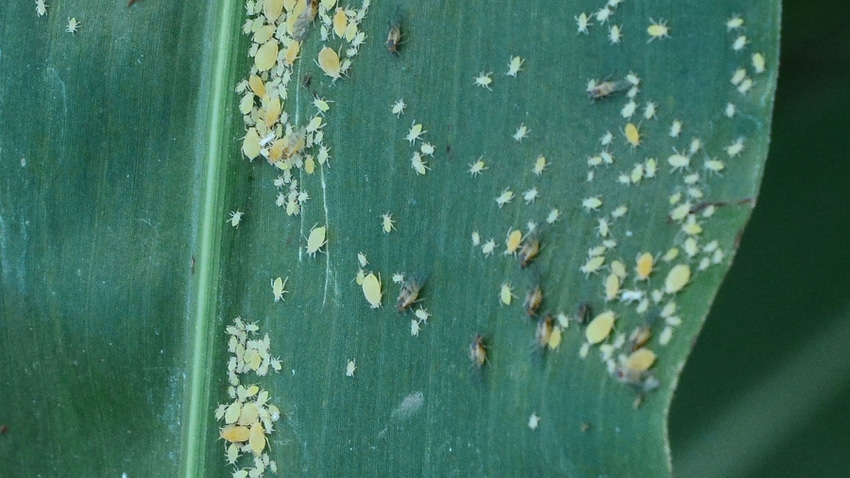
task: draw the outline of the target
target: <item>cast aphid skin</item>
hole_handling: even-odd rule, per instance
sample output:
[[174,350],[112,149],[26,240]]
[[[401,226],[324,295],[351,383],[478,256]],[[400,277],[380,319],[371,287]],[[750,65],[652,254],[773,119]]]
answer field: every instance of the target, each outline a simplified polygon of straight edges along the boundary
[[739,51],[743,49],[749,42],[746,36],[745,35],[741,35],[733,42],[732,49],[735,51]]
[[392,216],[389,212],[380,216],[382,220],[382,228],[385,233],[390,233],[391,231],[396,229],[394,225],[395,221],[392,218]]
[[[528,316],[529,317],[534,317],[537,313],[542,302],[543,298],[543,294],[541,289],[539,286],[535,286],[535,287],[529,290],[524,300],[523,305]],[[549,318],[551,322],[551,317],[549,317]]]
[[605,81],[598,83],[594,80],[590,80],[587,85],[586,91],[589,97],[594,100],[608,97],[613,94],[623,90],[627,88],[627,86],[621,83],[616,83],[612,81]]
[[607,311],[598,315],[590,322],[585,330],[586,339],[589,344],[594,345],[603,341],[611,334],[616,317],[613,311]]
[[361,286],[363,291],[364,296],[372,309],[381,307],[382,293],[382,288],[380,278],[374,275],[374,273],[369,273],[364,279]]
[[507,76],[516,77],[518,72],[522,70],[522,66],[525,60],[519,56],[511,56],[508,66],[508,71],[506,74]]
[[482,246],[482,252],[485,256],[489,256],[490,255],[494,252],[496,244],[495,240],[492,238],[485,242]]
[[70,17],[68,21],[66,28],[66,32],[70,33],[74,33],[78,32],[81,24],[74,17]]
[[339,56],[336,51],[328,47],[323,47],[318,54],[317,63],[324,73],[335,81],[342,77],[342,70]]
[[645,252],[646,253],[639,254],[636,260],[636,265],[635,269],[636,275],[636,279],[640,281],[647,280],[649,277],[653,269],[655,260],[651,253]]
[[532,414],[529,418],[528,422],[528,426],[531,430],[535,430],[537,429],[542,418],[535,413],[532,413]]
[[597,211],[602,204],[601,196],[594,196],[584,199],[582,202],[582,207],[584,207],[586,211],[590,212],[591,211]]
[[405,277],[403,273],[399,272],[397,272],[393,274],[392,278],[392,282],[397,284],[401,284],[405,281]]
[[473,231],[471,235],[472,242],[473,246],[479,246],[481,242],[481,238],[479,232],[477,231]]
[[510,284],[506,282],[502,284],[501,283],[499,296],[500,302],[504,305],[510,305],[514,296],[512,292],[512,288]]
[[327,244],[326,235],[327,229],[325,226],[317,227],[314,226],[311,230],[307,241],[306,250],[307,254],[314,257],[316,253],[320,251],[321,248]]
[[238,228],[245,213],[237,210],[238,211],[231,211],[229,217],[228,222],[230,222],[231,226],[235,228]]
[[273,290],[274,300],[276,302],[283,300],[283,295],[289,292],[285,290],[286,283],[288,280],[288,276],[285,280],[279,277],[271,281],[271,285]]
[[560,215],[560,211],[557,209],[552,209],[549,213],[547,217],[546,221],[548,224],[552,224],[558,220]]
[[637,109],[638,105],[635,101],[631,100],[621,109],[620,113],[623,118],[628,119],[632,117]]
[[423,134],[427,133],[427,131],[424,131],[421,124],[416,124],[415,119],[405,139],[411,144],[415,143],[415,141],[420,140]]
[[520,246],[523,240],[522,230],[509,230],[507,236],[505,243],[506,245],[505,255],[511,255],[516,253]]
[[531,261],[539,254],[540,248],[540,239],[536,234],[532,234],[523,241],[518,254],[518,258],[521,268],[526,268]]
[[588,35],[588,27],[594,25],[589,21],[590,19],[587,14],[582,12],[577,16],[574,17],[576,22],[577,28],[577,34],[583,33]]
[[613,11],[606,6],[594,13],[596,21],[601,25],[607,22],[609,18]]
[[348,360],[346,365],[345,374],[348,377],[353,377],[357,368],[355,359],[352,359]]
[[48,6],[45,2],[45,0],[36,0],[36,11],[38,16],[42,16],[46,15]]
[[403,312],[416,302],[419,295],[420,291],[424,284],[427,276],[421,272],[417,274],[412,274],[401,286],[396,305],[398,312]]
[[505,205],[511,202],[514,197],[514,193],[507,187],[499,196],[495,198],[495,202],[496,201],[500,209]]
[[515,133],[512,135],[513,139],[521,143],[523,139],[527,137],[530,130],[522,123],[517,129]]
[[480,334],[476,334],[471,342],[469,349],[469,357],[473,364],[477,369],[481,369],[487,361],[487,355],[486,346],[484,343],[484,339]]
[[483,160],[483,156],[478,159],[478,160],[474,162],[469,164],[469,169],[468,171],[472,177],[474,177],[481,173],[484,170],[488,169]]
[[546,315],[546,317],[538,322],[535,333],[535,345],[539,351],[543,352],[550,342],[554,328],[554,321],[552,315]]
[[538,190],[535,186],[523,193],[523,198],[526,204],[533,203],[540,195]]
[[726,22],[727,33],[728,32],[739,29],[743,26],[744,22],[743,18],[738,15],[734,15],[729,18]]
[[647,33],[649,34],[649,38],[648,42],[657,39],[663,39],[669,37],[669,28],[666,23],[663,19],[657,22],[650,18],[650,25],[647,29]]
[[403,99],[398,99],[391,107],[392,113],[397,115],[395,116],[399,117],[403,114],[406,107],[406,105]]
[[637,127],[632,123],[628,123],[625,127],[624,132],[627,142],[634,148],[635,148],[641,144],[641,140],[640,133]]
[[618,25],[612,25],[609,29],[608,39],[612,45],[621,43],[622,33],[622,28]]
[[474,85],[484,88],[491,91],[493,90],[490,87],[493,79],[489,76],[493,74],[490,72],[485,74],[482,70],[474,80]]

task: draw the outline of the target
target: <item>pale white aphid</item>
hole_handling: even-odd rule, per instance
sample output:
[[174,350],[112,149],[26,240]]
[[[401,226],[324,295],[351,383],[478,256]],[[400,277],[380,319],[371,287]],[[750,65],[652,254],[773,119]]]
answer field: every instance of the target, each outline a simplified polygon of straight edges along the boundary
[[623,118],[628,119],[632,117],[637,109],[638,105],[635,101],[631,100],[622,108],[620,113]]
[[72,17],[68,19],[68,22],[66,28],[66,32],[70,33],[74,33],[78,32],[81,24],[76,18]]
[[382,220],[382,228],[384,233],[388,233],[396,229],[394,225],[395,221],[392,218],[392,216],[389,212],[380,216]]
[[622,34],[622,28],[618,25],[612,25],[609,30],[608,38],[611,44],[618,44],[621,42]]
[[327,229],[325,226],[317,227],[314,226],[311,230],[307,242],[306,249],[307,255],[313,256],[327,243],[326,236]]
[[589,197],[583,200],[582,201],[582,206],[588,211],[594,211],[598,209],[602,205],[602,201],[600,196],[592,196],[594,197]]
[[430,318],[431,314],[428,313],[427,310],[419,306],[419,308],[418,309],[414,311],[414,315],[419,321],[419,322],[427,324],[429,318]]
[[634,73],[633,72],[629,72],[626,76],[625,78],[627,82],[628,82],[634,86],[639,86],[640,82],[640,78]]
[[410,330],[411,336],[418,336],[421,329],[420,325],[418,321],[414,319],[411,319]]
[[474,85],[482,87],[492,91],[490,85],[492,82],[492,78],[489,76],[493,74],[490,72],[485,74],[482,70],[474,80]]
[[617,219],[624,216],[628,211],[628,207],[624,205],[622,205],[618,207],[611,213],[612,218]]
[[510,283],[506,282],[501,284],[500,289],[499,296],[500,302],[504,305],[510,305],[512,301],[512,298],[517,297],[512,294],[512,287]]
[[508,72],[505,74],[508,76],[516,77],[518,72],[522,70],[522,66],[525,60],[519,56],[511,56],[508,66]]
[[606,6],[598,10],[594,15],[596,20],[600,25],[606,23],[613,11]]
[[346,377],[353,377],[357,368],[356,365],[356,359],[351,359],[347,361],[347,363],[345,373]]
[[392,108],[392,113],[397,115],[395,116],[399,117],[403,114],[406,107],[406,105],[403,99],[399,99],[392,105],[391,110]]
[[471,235],[471,239],[473,244],[473,246],[479,246],[481,241],[481,239],[480,235],[478,231],[473,231]]
[[657,171],[657,161],[653,158],[647,158],[644,165],[645,177],[650,178],[655,178]]
[[537,413],[532,413],[528,421],[528,426],[531,430],[535,430],[538,427],[541,420],[541,417],[536,414]]
[[729,18],[726,22],[727,31],[737,30],[743,26],[744,22],[743,18],[738,15],[734,15]]
[[598,222],[597,230],[597,234],[601,237],[607,237],[610,232],[609,224],[606,218],[600,218],[596,221]]
[[743,95],[747,94],[754,84],[753,80],[750,78],[745,78],[738,87],[737,89],[739,93]]
[[724,112],[725,116],[729,118],[735,117],[734,116],[736,112],[736,105],[730,102],[726,106]]
[[245,213],[237,210],[238,211],[231,211],[229,218],[227,221],[230,222],[231,226],[237,229]]
[[557,209],[552,209],[549,213],[547,217],[546,221],[548,224],[552,224],[557,221],[560,215],[560,211]]
[[358,252],[357,256],[358,260],[358,262],[361,268],[365,268],[369,263],[365,253],[361,252]]
[[44,16],[47,12],[48,5],[45,2],[45,0],[36,0],[36,11],[38,16]]
[[435,152],[435,148],[431,144],[427,142],[423,142],[420,148],[420,150],[423,156],[429,156],[433,157],[433,153]]
[[519,126],[518,126],[516,131],[512,136],[516,141],[520,142],[525,138],[527,137],[530,131],[523,123]]
[[427,166],[427,162],[423,160],[419,152],[414,152],[413,156],[411,159],[411,167],[415,170],[418,175],[425,175],[430,168]]
[[746,36],[747,35],[741,35],[733,42],[732,49],[735,51],[739,51],[743,49],[749,42]]
[[532,187],[532,188],[528,190],[523,193],[523,197],[525,201],[526,204],[529,204],[535,201],[539,196],[539,192],[536,187]]
[[600,142],[602,146],[605,146],[610,145],[613,139],[613,135],[610,131],[606,131],[600,138]]
[[392,282],[397,284],[401,284],[405,282],[405,278],[404,274],[400,272],[397,272],[393,274],[392,278]]
[[334,101],[328,101],[318,96],[314,96],[313,104],[321,113],[327,112],[330,108],[329,103],[331,103]]
[[531,171],[536,175],[540,176],[548,167],[548,163],[544,155],[540,155],[535,161],[535,163]]
[[509,188],[505,188],[505,189],[499,196],[495,198],[495,199],[500,209],[506,204],[510,203],[514,197],[514,193]]
[[469,164],[469,170],[470,175],[474,177],[478,175],[482,171],[488,169],[483,160],[483,155],[475,162]]
[[647,29],[647,33],[648,33],[650,37],[648,42],[657,39],[669,38],[669,28],[666,23],[663,19],[657,22],[650,18],[650,25]]
[[589,21],[590,19],[586,13],[582,13],[574,17],[576,22],[577,28],[577,33],[589,34],[588,27],[594,25]]
[[486,256],[487,256],[491,255],[494,251],[496,244],[495,240],[492,238],[485,242],[482,246],[482,253]]
[[283,295],[289,292],[285,290],[286,283],[288,280],[288,276],[285,280],[279,277],[270,281],[273,292],[275,302],[278,302],[283,299]]
[[644,107],[643,115],[645,119],[649,120],[650,119],[654,118],[656,114],[656,104],[653,102],[647,102]]
[[744,147],[744,138],[739,136],[735,141],[725,148],[727,153],[731,157],[735,157],[743,151]]
[[742,68],[738,68],[734,73],[731,79],[730,80],[731,83],[736,86],[740,84],[746,77],[746,69]]
[[759,52],[752,54],[751,60],[753,68],[756,73],[763,73],[766,69],[766,63],[765,58],[763,54]]
[[678,137],[681,132],[682,126],[682,122],[679,120],[674,120],[671,125],[669,135],[672,139]]
[[421,140],[421,136],[428,132],[423,130],[422,124],[418,124],[414,121],[405,139],[409,141],[410,145],[411,144],[418,140]]
[[603,266],[605,261],[605,257],[601,255],[597,256],[589,257],[585,264],[580,267],[580,271],[584,273],[587,276],[594,274]]

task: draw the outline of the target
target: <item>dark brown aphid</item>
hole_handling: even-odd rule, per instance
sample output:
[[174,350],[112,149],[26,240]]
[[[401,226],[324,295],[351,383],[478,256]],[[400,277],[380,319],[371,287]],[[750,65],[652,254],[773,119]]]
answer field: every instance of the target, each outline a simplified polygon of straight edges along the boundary
[[479,334],[476,334],[469,348],[469,357],[475,367],[481,369],[487,360],[487,355],[486,346],[483,341],[483,337]]
[[641,348],[648,342],[651,337],[651,331],[648,325],[643,325],[638,327],[631,333],[629,338],[631,345],[632,352]]
[[4,434],[8,431],[8,427],[6,424],[2,424],[1,426],[0,424],[0,435]]
[[580,304],[576,314],[575,320],[581,325],[585,325],[588,321],[592,314],[592,308],[590,304],[586,302]]
[[521,268],[526,268],[531,261],[537,256],[540,250],[540,241],[537,235],[531,235],[522,243],[518,255]]
[[594,84],[593,86],[589,86],[586,90],[589,97],[594,100],[608,97],[613,94],[628,88],[629,84],[625,82],[619,84],[611,81],[605,81],[598,84]]
[[424,274],[413,274],[401,285],[401,289],[397,301],[397,309],[400,313],[405,310],[417,301],[421,289],[424,284],[426,278]]
[[524,301],[524,305],[526,312],[529,317],[534,317],[536,314],[541,304],[543,299],[543,295],[542,291],[538,285],[528,292]]
[[551,315],[547,315],[543,320],[539,322],[536,330],[535,337],[535,342],[541,349],[545,349],[549,342],[553,331],[553,319]]

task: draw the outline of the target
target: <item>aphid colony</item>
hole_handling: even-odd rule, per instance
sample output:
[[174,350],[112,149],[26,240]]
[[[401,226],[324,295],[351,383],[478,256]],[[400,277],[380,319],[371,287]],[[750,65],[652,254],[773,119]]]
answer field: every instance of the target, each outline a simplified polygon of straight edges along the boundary
[[220,431],[220,438],[225,441],[226,449],[225,457],[228,463],[236,467],[244,465],[239,463],[243,453],[253,457],[249,466],[240,470],[245,472],[246,476],[262,476],[266,470],[277,473],[277,464],[270,459],[266,450],[268,441],[267,436],[275,430],[273,424],[280,419],[280,410],[270,401],[269,392],[256,385],[242,385],[240,377],[253,371],[258,377],[265,376],[270,368],[276,372],[280,371],[282,367],[280,360],[270,355],[270,341],[267,333],[263,338],[256,338],[259,331],[258,324],[245,322],[238,316],[226,329],[228,336],[228,351],[231,355],[227,363],[228,391],[231,402],[218,405],[215,411],[216,420],[225,422]]

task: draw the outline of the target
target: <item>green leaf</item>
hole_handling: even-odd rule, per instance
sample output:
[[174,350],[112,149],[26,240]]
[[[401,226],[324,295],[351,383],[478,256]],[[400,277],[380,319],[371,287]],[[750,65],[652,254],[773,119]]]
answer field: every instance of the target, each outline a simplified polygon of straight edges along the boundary
[[[0,471],[33,475],[228,475],[213,409],[228,401],[226,326],[237,316],[258,324],[284,365],[282,373],[241,378],[268,390],[283,416],[269,436],[269,453],[283,471],[311,474],[595,474],[656,476],[669,473],[666,415],[680,369],[736,248],[736,239],[753,206],[766,154],[778,57],[779,2],[760,7],[728,1],[683,6],[625,1],[603,27],[594,17],[587,35],[576,33],[575,16],[600,8],[596,4],[562,5],[375,3],[360,26],[368,36],[346,77],[333,82],[316,66],[321,18],[316,18],[294,67],[285,109],[293,125],[306,125],[314,114],[313,94],[332,100],[323,131],[332,159],[313,174],[295,169],[299,190],[310,195],[297,217],[276,206],[278,170],[261,159],[248,163],[240,153],[244,128],[233,88],[249,71],[249,39],[240,33],[246,9],[238,2],[136,2],[131,7],[78,0],[49,5],[47,17],[36,16],[32,5],[16,4],[0,12],[0,178],[0,257],[4,366],[0,391],[7,431],[0,439]],[[535,331],[544,315],[571,317],[584,302],[618,315],[608,346],[640,326],[650,326],[659,389],[643,393],[613,377],[595,345],[583,360],[584,327],[570,320],[557,350],[535,347]],[[660,291],[673,264],[689,264],[691,283],[638,312],[639,302],[605,301],[607,266],[619,258],[628,270],[621,289]],[[642,135],[639,147],[627,145],[621,109],[627,101],[625,90],[592,102],[585,91],[589,78],[619,82],[631,71],[641,78],[634,121]],[[715,240],[726,255],[699,271],[708,251],[686,257],[681,223],[669,220],[670,196],[680,191],[702,226],[699,249]],[[395,272],[428,274],[419,299],[432,318],[412,337],[410,312],[396,312]],[[529,231],[528,221],[536,222],[542,252],[523,270],[513,256],[502,253],[507,230]],[[409,166],[414,147],[404,139],[413,121],[422,124],[436,150],[423,177]],[[355,280],[361,251],[383,283],[383,308],[371,310]],[[607,218],[615,245],[604,252],[605,265],[592,275],[579,271],[599,243],[598,220]],[[613,134],[613,165],[587,166],[606,130]],[[659,313],[673,299],[681,321],[667,346],[658,343],[666,324]],[[687,150],[693,137],[703,143],[685,171],[670,169],[668,155]],[[651,157],[657,160],[658,173],[625,186],[617,180]],[[304,250],[312,226],[327,226],[327,243],[314,258]],[[521,301],[534,285],[545,293],[537,318],[528,319]],[[382,44],[394,19],[400,17],[404,42],[394,56]],[[635,257],[645,251],[657,258],[648,281],[635,281]],[[467,354],[474,335],[483,335],[488,361],[477,371]],[[756,83],[746,95],[738,93],[728,79],[742,66]],[[667,21],[670,37],[648,42],[649,17]],[[498,244],[492,257],[470,242],[473,230]],[[269,281],[287,277],[285,301],[275,302]],[[507,307],[497,299],[501,284],[510,282],[517,298]],[[749,55],[763,51],[768,71],[753,73]],[[517,77],[505,76],[512,54],[526,59]],[[720,175],[703,169],[704,160],[715,157],[726,164]],[[738,12],[746,28],[728,32],[724,22]],[[474,85],[476,76],[492,71],[491,91]],[[391,213],[397,229],[387,234],[380,227],[382,214]],[[622,43],[610,45],[607,26],[622,27]],[[467,170],[480,156],[489,168],[473,178]],[[507,188],[517,196],[501,208],[494,199]],[[744,137],[741,154],[730,158],[724,148]],[[389,107],[402,97],[408,107],[399,119]],[[531,171],[540,154],[550,163],[540,176]],[[245,212],[238,229],[226,222],[231,211]],[[683,251],[669,264],[659,259],[673,246]],[[69,16],[82,23],[77,34],[64,32]],[[667,134],[674,118],[684,125],[678,139]],[[742,32],[750,40],[740,52],[730,47]],[[522,194],[535,186],[541,196],[527,205]],[[657,104],[656,118],[641,117],[648,101]],[[523,123],[531,132],[520,142],[511,137]],[[694,172],[701,199],[683,181]],[[591,196],[603,201],[596,211],[581,206]],[[738,105],[734,118],[723,116],[728,101]],[[347,360],[356,359],[356,374],[345,377]],[[621,204],[629,209],[619,220],[610,215]],[[553,208],[560,211],[558,222],[545,222]],[[541,417],[537,429],[528,427],[532,414]],[[630,354],[628,339],[614,356]],[[331,33],[330,48],[343,43]],[[701,216],[712,203],[717,213]]]

